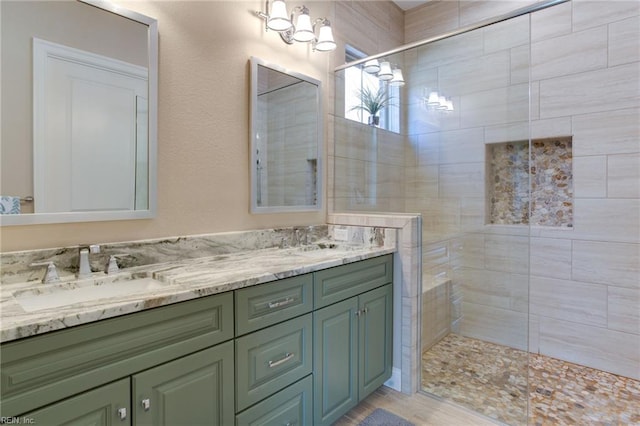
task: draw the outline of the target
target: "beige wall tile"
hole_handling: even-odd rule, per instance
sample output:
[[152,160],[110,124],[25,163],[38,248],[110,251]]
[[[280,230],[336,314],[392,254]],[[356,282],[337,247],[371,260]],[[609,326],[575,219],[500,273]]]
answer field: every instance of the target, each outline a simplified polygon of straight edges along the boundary
[[415,182],[415,191],[412,195],[413,197],[426,198],[438,198],[438,184],[439,180],[438,176],[439,168],[437,165],[430,165],[428,166],[423,166],[416,169]]
[[410,43],[436,36],[449,32],[459,27],[458,2],[450,1],[432,1],[420,7],[410,10],[405,13],[405,43]]
[[482,128],[473,128],[469,129],[457,130],[442,132],[440,133],[439,144],[439,164],[465,163],[472,162],[476,162],[484,156],[484,133]]
[[433,165],[437,165],[439,161],[439,151],[441,134],[439,133],[427,133],[419,135],[418,142],[418,166]]
[[640,289],[634,289],[611,286],[608,286],[608,321],[607,325],[609,329],[632,333],[640,336]]
[[571,117],[560,117],[562,118],[557,118],[542,120],[535,120],[531,122],[531,138],[535,139],[562,136],[567,136],[572,134],[571,121]]
[[607,195],[611,198],[640,198],[640,154],[627,154],[625,155],[613,155],[607,157]]
[[530,65],[530,48],[528,44],[526,45],[510,49],[510,84],[524,83],[529,83]]
[[573,31],[579,31],[583,29],[606,24],[624,19],[633,16],[637,16],[640,12],[640,3],[634,0],[619,0],[615,1],[605,0],[573,0],[573,13],[572,17]]
[[486,144],[495,143],[500,143],[514,141],[528,140],[530,132],[528,121],[520,122],[484,127],[484,139]]
[[[575,240],[573,244],[572,257],[572,279],[580,281],[640,289],[640,244],[634,244],[588,241]],[[635,237],[637,242],[638,233]]]
[[465,303],[471,303],[488,306],[525,313],[528,312],[529,292],[529,277],[525,274],[516,274],[503,272],[482,270],[467,268],[461,268],[454,273],[455,280],[460,283],[462,290],[462,296]]
[[571,33],[572,2],[567,2],[531,14],[531,40],[534,42]]
[[540,353],[546,355],[582,365],[611,372],[636,379],[640,379],[640,336],[611,330],[605,328],[585,325],[571,322],[541,317],[540,322]]
[[574,156],[632,153],[640,152],[640,109],[636,108],[618,109],[597,113],[581,115],[574,115],[572,119]]
[[538,316],[530,313],[529,316],[529,328],[528,332],[529,336],[528,342],[529,346],[528,347],[528,351],[534,353],[539,353],[539,334],[540,336],[539,325],[540,321]]
[[501,1],[487,0],[478,0],[476,1],[466,1],[460,2],[460,25],[462,26],[472,24],[493,17],[498,16],[534,3],[534,0],[505,0]]
[[511,19],[483,28],[484,44],[484,54],[502,50],[509,49],[518,46],[529,45],[529,15],[522,15],[522,16]]
[[460,200],[460,226],[462,231],[467,232],[480,232],[484,229],[486,222],[485,214],[486,208],[485,203],[485,199],[480,193],[475,197],[466,197]]
[[493,307],[463,302],[462,307],[462,316],[459,326],[462,335],[516,348],[522,350],[526,350],[528,345],[527,324],[528,323],[527,314]]
[[478,269],[484,268],[485,261],[484,246],[484,234],[480,233],[465,233],[463,236],[453,239],[451,243],[452,257],[452,266],[455,268],[460,268],[462,267]]
[[[378,41],[378,34],[382,32],[379,27],[360,15],[350,6],[350,2],[339,1],[335,3],[335,15],[336,13],[335,24],[332,20],[332,27],[336,37],[368,54],[373,54],[382,52],[384,50],[379,50]],[[354,22],[360,22],[362,25],[353,25]]]
[[640,234],[640,200],[624,199],[574,199],[574,237],[593,239],[604,241],[631,242],[637,242]]
[[574,196],[580,198],[605,198],[607,194],[607,156],[591,156],[589,157],[573,157],[573,174]]
[[572,242],[568,239],[546,238],[530,237],[530,273],[535,276],[542,277],[548,277],[562,279],[571,279],[571,254]]
[[507,49],[498,52],[457,61],[453,63],[443,65],[439,67],[439,91],[448,96],[457,96],[470,93],[504,87],[509,85],[510,79],[510,53]]
[[476,56],[483,51],[483,40],[481,32],[469,32],[418,47],[418,59],[420,64],[430,67],[438,67],[445,64],[467,59],[470,57]]
[[602,26],[580,32],[531,43],[531,74],[533,80],[540,80],[604,68],[607,66],[607,26]]
[[610,23],[608,27],[609,41],[608,60],[609,66],[613,66],[621,64],[640,61],[640,50],[639,46],[640,34],[640,17],[636,16],[617,22]]
[[451,321],[448,285],[446,283],[435,287],[427,291],[422,293],[422,313],[421,332],[422,342],[421,346],[423,351],[427,350],[450,332],[450,323]]
[[441,197],[473,197],[484,192],[484,163],[459,163],[461,164],[445,165],[440,166],[439,177],[439,193]]
[[[396,133],[390,132],[380,129],[376,133],[378,162],[399,166],[404,166],[405,162],[405,151],[406,147],[405,142],[405,137]],[[369,141],[373,146],[373,141]]]
[[532,276],[530,284],[530,307],[532,313],[542,317],[547,317],[591,325],[602,326],[607,326],[607,285],[590,284],[574,281]]
[[460,105],[460,125],[463,127],[473,127],[494,125],[525,121],[529,119],[529,88],[528,84],[519,84],[511,86],[461,96]]
[[547,118],[583,114],[628,108],[637,108],[640,103],[640,94],[638,76],[640,72],[640,67],[638,63],[632,63],[611,68],[592,71],[540,81],[540,118]]
[[529,270],[529,238],[520,236],[496,235],[485,235],[485,259],[486,269],[496,271],[509,272],[521,274],[528,274]]

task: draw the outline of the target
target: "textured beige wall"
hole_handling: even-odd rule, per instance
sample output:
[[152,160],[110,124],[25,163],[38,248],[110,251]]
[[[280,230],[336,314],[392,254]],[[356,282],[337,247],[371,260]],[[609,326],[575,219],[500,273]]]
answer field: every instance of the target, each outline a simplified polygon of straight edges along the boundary
[[[263,22],[254,15],[254,11],[263,8],[264,1],[153,1],[115,2],[122,6],[155,18],[159,23],[158,217],[150,220],[123,221],[2,227],[0,247],[3,252],[90,243],[125,241],[158,237],[325,223],[326,205],[321,212],[255,215],[249,214],[248,123],[249,97],[249,56],[255,56],[324,81],[324,116],[333,109],[329,94],[333,89],[327,78],[333,75],[334,56],[344,58],[343,45],[331,54],[315,53],[305,45],[286,45],[275,32],[264,32]],[[313,17],[327,16],[333,19],[334,3],[325,1],[307,2]]]

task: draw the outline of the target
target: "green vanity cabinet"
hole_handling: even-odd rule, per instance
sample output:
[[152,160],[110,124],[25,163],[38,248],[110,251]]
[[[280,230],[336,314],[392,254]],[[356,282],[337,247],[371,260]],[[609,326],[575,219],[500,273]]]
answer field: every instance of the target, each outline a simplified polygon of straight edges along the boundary
[[314,312],[314,425],[330,425],[391,377],[392,361],[392,285],[388,284],[321,309]]
[[216,295],[147,310],[10,342],[0,345],[1,416],[17,416],[82,393],[119,379],[124,379],[142,371],[233,339],[233,292]]
[[20,424],[34,424],[43,426],[54,425],[81,426],[106,426],[131,425],[130,392],[130,386],[129,379],[124,379],[108,384],[27,414],[18,417]]
[[325,425],[336,420],[390,377],[392,342],[392,255],[386,255],[263,284],[146,310],[0,344],[0,417],[23,419],[41,425],[126,425],[130,426],[217,425]]
[[150,369],[132,376],[133,418],[135,426],[216,425],[224,426],[233,424],[235,415],[234,410],[234,376],[233,372],[234,354],[233,342],[230,341]]

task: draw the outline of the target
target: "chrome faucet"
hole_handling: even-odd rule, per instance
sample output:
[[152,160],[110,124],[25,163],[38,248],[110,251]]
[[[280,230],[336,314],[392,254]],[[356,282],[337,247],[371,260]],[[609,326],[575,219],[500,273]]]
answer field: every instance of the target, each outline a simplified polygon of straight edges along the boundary
[[93,253],[100,253],[100,245],[91,245],[87,247],[80,247],[79,253],[79,257],[78,272],[77,276],[79,279],[83,279],[91,277],[92,273],[89,257],[90,252]]
[[45,284],[60,282],[60,279],[53,261],[47,261],[43,262],[38,262],[30,264],[31,267],[47,266],[46,272],[42,280],[42,283]]

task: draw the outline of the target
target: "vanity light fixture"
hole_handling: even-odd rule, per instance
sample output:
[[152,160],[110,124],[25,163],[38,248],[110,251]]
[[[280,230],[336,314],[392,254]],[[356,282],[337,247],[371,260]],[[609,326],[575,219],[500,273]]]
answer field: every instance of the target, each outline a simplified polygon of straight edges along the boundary
[[[278,32],[284,42],[292,45],[294,41],[311,43],[314,51],[319,51],[326,52],[334,50],[337,46],[334,39],[330,21],[325,18],[319,18],[314,21],[310,20],[309,9],[305,6],[296,6],[292,11],[290,15],[287,14],[286,5],[284,0],[274,0],[270,7],[270,1],[266,0],[265,8],[266,12],[257,11],[256,15],[265,21],[265,30],[272,30]],[[320,25],[318,35],[316,38],[316,26]]]
[[405,84],[401,69],[394,65],[393,65],[387,60],[378,61],[378,59],[373,59],[365,62],[362,69],[369,74],[375,74],[380,80],[388,82],[391,86],[404,86]]
[[393,78],[393,74],[390,63],[388,61],[384,61],[380,63],[380,69],[377,75],[379,79],[385,81],[392,80]]
[[[423,96],[423,102],[426,107],[430,109],[441,111],[453,111],[454,109],[452,100],[441,94],[436,91],[430,91],[428,96]],[[425,88],[425,94],[427,91]]]
[[389,81],[389,85],[394,86],[398,86],[400,87],[405,85],[405,82],[402,73],[401,69],[397,68],[392,69],[393,78]]

